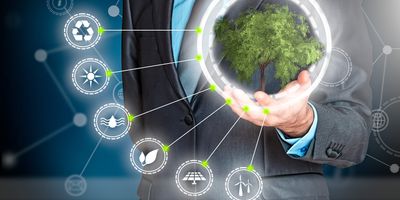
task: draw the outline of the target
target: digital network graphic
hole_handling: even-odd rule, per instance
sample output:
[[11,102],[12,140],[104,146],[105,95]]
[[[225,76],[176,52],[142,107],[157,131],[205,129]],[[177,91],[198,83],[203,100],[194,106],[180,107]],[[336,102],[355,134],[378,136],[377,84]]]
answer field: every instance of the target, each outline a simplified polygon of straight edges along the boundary
[[[90,13],[74,13],[74,0],[47,0],[46,5],[49,11],[53,14],[60,17],[64,24],[63,29],[57,32],[65,38],[65,44],[69,46],[69,50],[79,51],[83,54],[88,51],[94,51],[99,57],[88,57],[82,60],[72,60],[76,64],[71,67],[69,76],[76,93],[92,98],[104,92],[107,88],[111,86],[113,102],[109,102],[97,108],[93,116],[78,112],[74,106],[62,83],[57,79],[47,61],[52,52],[48,50],[39,49],[34,52],[34,57],[37,62],[42,63],[57,87],[69,108],[75,113],[72,122],[67,124],[56,131],[38,140],[29,146],[16,153],[3,153],[2,158],[3,166],[11,168],[17,164],[17,158],[74,126],[81,127],[91,124],[99,139],[81,171],[66,178],[64,186],[67,194],[74,197],[85,195],[88,185],[84,175],[85,171],[103,140],[114,142],[127,138],[132,126],[140,117],[191,97],[207,92],[218,92],[226,102],[168,145],[157,138],[143,138],[135,143],[126,157],[130,162],[133,169],[142,174],[152,175],[158,173],[164,169],[168,161],[169,154],[171,148],[184,137],[189,134],[197,127],[223,108],[232,104],[232,100],[228,97],[224,97],[221,88],[230,84],[219,71],[212,54],[212,45],[214,36],[211,28],[217,18],[225,14],[229,8],[237,0],[219,0],[213,1],[204,15],[203,19],[196,29],[173,30],[169,29],[146,30],[136,29],[126,30],[104,27],[96,17]],[[123,31],[183,31],[197,35],[197,41],[193,41],[197,46],[198,55],[192,59],[175,62],[197,62],[210,84],[209,88],[149,110],[142,113],[130,113],[123,105],[123,85],[116,75],[133,70],[144,70],[149,68],[165,66],[172,63],[162,63],[146,66],[142,66],[129,70],[121,70],[117,67],[109,66],[97,48],[108,33],[113,32],[121,33]],[[382,46],[381,52],[374,60],[374,67],[383,68],[381,87],[379,97],[379,105],[372,110],[372,133],[373,141],[387,154],[399,160],[400,156],[400,147],[393,145],[393,133],[387,130],[396,123],[389,118],[400,110],[400,96],[384,99],[384,95],[387,60],[395,51],[399,51],[400,47],[393,47],[384,41],[370,16],[363,10],[367,22]],[[345,83],[352,74],[353,65],[350,55],[341,48],[331,46],[331,34],[324,15],[315,0],[303,1],[312,5],[313,11],[307,10],[308,16],[319,38],[325,41],[327,54],[320,63],[317,79],[313,88],[319,87],[339,87]],[[215,183],[212,168],[212,157],[219,147],[228,137],[230,132],[241,119],[240,115],[214,149],[210,155],[202,160],[189,159],[176,168],[175,181],[177,190],[190,197],[205,195]],[[263,182],[261,177],[252,164],[263,128],[260,127],[258,138],[254,147],[253,155],[249,155],[249,164],[245,166],[236,166],[232,169],[228,169],[224,187],[227,196],[231,199],[257,199],[261,194]],[[368,152],[367,157],[383,165],[393,174],[399,174],[399,163],[387,163],[373,155],[373,152]],[[119,6],[122,2],[118,1],[107,9],[109,17],[122,17]],[[212,11],[218,3],[224,4],[223,9],[219,11],[219,15],[211,16]],[[329,62],[343,62],[334,64],[341,69],[327,68]],[[330,78],[331,73],[340,73],[340,79]],[[268,108],[261,108],[266,120],[268,113]],[[304,9],[300,1],[292,0]],[[248,112],[249,107],[243,107],[243,113]],[[206,62],[210,58],[211,64]],[[379,63],[383,59],[383,66]]]

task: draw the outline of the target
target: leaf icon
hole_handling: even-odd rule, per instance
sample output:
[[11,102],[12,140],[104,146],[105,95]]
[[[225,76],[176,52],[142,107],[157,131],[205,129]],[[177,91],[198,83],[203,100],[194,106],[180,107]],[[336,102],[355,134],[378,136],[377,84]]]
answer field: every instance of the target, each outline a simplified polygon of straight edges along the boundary
[[142,165],[145,165],[144,161],[145,163],[145,156],[143,152],[142,151],[139,157],[139,161],[140,161]]
[[147,154],[146,157],[145,161],[145,165],[152,164],[154,161],[155,163],[156,157],[157,159],[157,154],[159,149],[156,149],[152,151]]

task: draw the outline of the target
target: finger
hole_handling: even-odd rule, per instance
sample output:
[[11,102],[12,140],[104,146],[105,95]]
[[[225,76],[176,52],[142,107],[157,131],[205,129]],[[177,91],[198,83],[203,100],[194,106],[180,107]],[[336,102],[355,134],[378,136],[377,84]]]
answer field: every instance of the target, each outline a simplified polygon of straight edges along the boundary
[[241,106],[247,105],[251,106],[249,105],[255,105],[253,101],[248,97],[246,93],[245,94],[242,90],[236,89],[234,89],[233,92],[233,96],[236,100]]
[[303,70],[298,76],[297,82],[302,86],[307,86],[311,85],[311,81],[310,74],[307,70]]
[[254,95],[255,98],[258,103],[263,106],[266,106],[272,103],[273,103],[274,99],[267,94],[261,91],[257,92]]

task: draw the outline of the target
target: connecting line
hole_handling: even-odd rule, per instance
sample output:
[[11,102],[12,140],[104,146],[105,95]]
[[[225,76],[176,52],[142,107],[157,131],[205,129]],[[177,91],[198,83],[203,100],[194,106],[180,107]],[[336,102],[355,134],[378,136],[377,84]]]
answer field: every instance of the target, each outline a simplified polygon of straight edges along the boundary
[[380,54],[375,60],[373,63],[373,67],[375,65],[378,60],[382,57],[383,53],[380,53]]
[[368,22],[377,36],[383,46],[385,44],[384,41],[378,32],[375,26],[372,22],[371,20],[365,11],[364,8],[361,8],[363,13],[365,16]]
[[104,32],[195,32],[198,30],[194,29],[104,29]]
[[193,130],[198,126],[204,122],[213,115],[221,109],[226,105],[227,105],[226,103],[224,104],[214,111],[209,115],[198,123],[193,127],[186,132],[182,135],[169,145],[167,146],[170,147],[182,138]]
[[82,176],[91,160],[93,156],[97,150],[103,138],[101,137],[97,143],[89,158],[85,164],[83,169],[82,170],[80,174],[80,176]]
[[[98,48],[94,47],[93,48],[96,53],[101,59],[104,63],[106,63],[107,67],[108,66],[106,62],[105,61],[104,57],[103,57],[97,49]],[[114,73],[113,76],[116,80],[117,82],[121,82],[120,81],[116,75]]]
[[391,166],[378,159],[368,154],[366,154],[366,156],[371,158],[376,161],[388,167],[389,167]]
[[263,122],[261,127],[260,128],[259,134],[257,140],[253,153],[250,163],[250,167],[253,163],[253,162],[255,155],[259,142],[262,132],[263,128],[264,128],[263,124],[264,124],[267,117],[266,114],[263,119]]
[[152,112],[157,110],[168,106],[178,102],[186,99],[191,97],[205,92],[211,89],[209,88],[208,88],[188,96],[182,98],[166,104],[150,110],[140,114],[136,115],[135,118],[137,118],[144,115]]
[[69,128],[73,126],[73,123],[67,123],[69,124],[65,125],[57,130],[39,140],[21,150],[15,154],[15,157],[18,157],[30,151],[40,145],[49,140],[53,138],[59,134],[63,132]]
[[54,74],[51,69],[47,62],[43,62],[44,65],[51,78],[56,85],[56,86],[60,92],[70,108],[73,112],[74,113],[76,113],[77,112],[75,107],[73,106],[72,102],[69,98],[59,82]]
[[184,63],[185,62],[196,61],[196,59],[186,59],[188,60],[184,60],[171,62],[158,64],[146,66],[135,68],[127,69],[113,72],[113,74],[117,73],[121,73],[125,72],[138,70],[151,68],[160,66],[164,66],[172,64]]
[[207,163],[209,160],[219,147],[229,134],[235,126],[239,121],[243,115],[244,113],[240,116],[239,116],[235,122],[225,135],[213,151],[210,155],[206,160]]
[[387,55],[385,55],[384,62],[382,82],[381,84],[380,99],[379,108],[381,109],[383,98],[383,93],[385,81],[386,68],[387,62]]

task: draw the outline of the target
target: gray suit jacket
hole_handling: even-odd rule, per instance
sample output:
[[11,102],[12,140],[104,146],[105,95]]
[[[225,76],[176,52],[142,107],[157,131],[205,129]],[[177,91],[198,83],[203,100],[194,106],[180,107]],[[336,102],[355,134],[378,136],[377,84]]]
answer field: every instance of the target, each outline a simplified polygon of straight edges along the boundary
[[[255,168],[264,179],[264,188],[261,199],[291,198],[296,199],[320,199],[328,198],[327,188],[322,175],[322,163],[340,167],[348,167],[361,162],[366,154],[369,134],[371,95],[369,82],[372,66],[372,51],[361,10],[361,0],[321,0],[319,3],[327,16],[333,36],[333,45],[345,51],[351,57],[352,71],[344,83],[334,87],[319,86],[311,98],[319,117],[316,136],[305,156],[301,158],[291,157],[286,154],[289,146],[277,136],[275,129],[271,127],[265,127],[254,161]],[[178,190],[174,177],[178,166],[187,160],[194,159],[202,160],[207,158],[237,118],[228,106],[224,108],[200,125],[171,148],[167,165],[162,171],[154,175],[143,175],[137,194],[142,199],[190,199]],[[154,112],[142,116],[133,123],[131,134],[133,141],[147,137],[157,138],[165,144],[169,144],[211,113],[224,104],[224,100],[216,93],[207,92],[193,97],[192,103],[181,101]],[[131,113],[138,114],[181,98],[185,96],[177,74],[174,65],[165,66],[123,73],[125,105]],[[214,182],[211,190],[196,199],[229,199],[224,190],[224,181],[230,170],[248,165],[250,161],[258,134],[259,128],[241,119],[209,162],[214,174]],[[128,69],[173,61],[170,32],[123,32],[122,55],[123,69]],[[172,0],[124,0],[123,29],[170,29]],[[330,69],[326,78],[336,78],[344,75],[339,71],[341,63],[346,63],[343,54],[333,54]],[[257,0],[238,1],[234,7],[241,9],[247,5],[257,5]],[[202,76],[196,90],[200,91],[208,87],[207,81]]]

